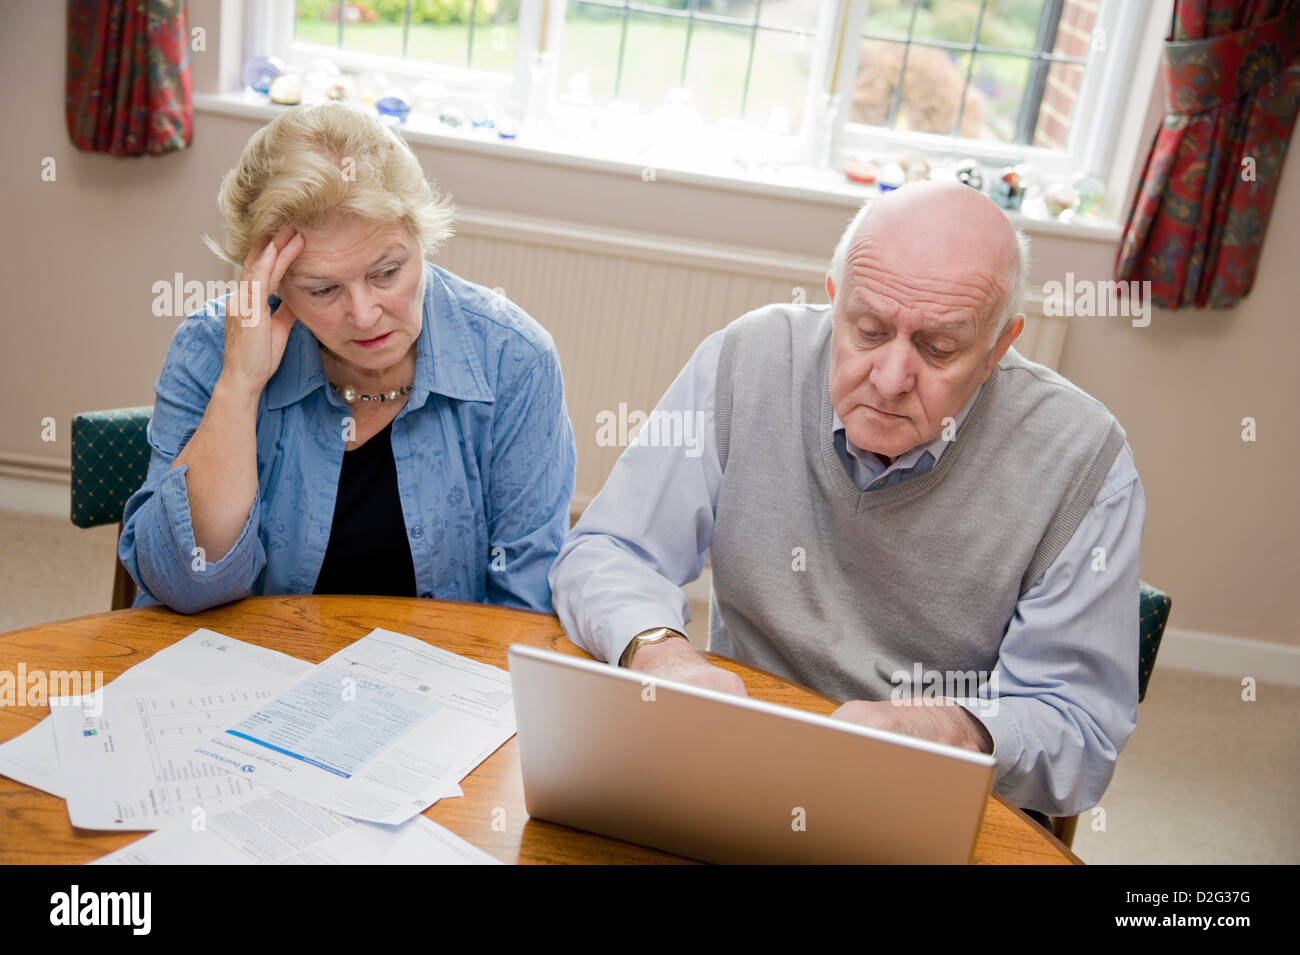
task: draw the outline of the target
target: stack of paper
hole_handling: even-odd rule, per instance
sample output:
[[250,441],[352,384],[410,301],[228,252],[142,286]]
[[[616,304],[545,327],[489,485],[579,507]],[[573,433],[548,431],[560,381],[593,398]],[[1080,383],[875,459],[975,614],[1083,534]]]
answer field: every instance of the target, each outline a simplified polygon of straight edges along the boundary
[[398,634],[378,629],[318,666],[202,629],[131,669],[96,694],[51,700],[51,716],[26,734],[0,746],[0,773],[66,798],[72,824],[89,829],[160,830],[99,862],[272,862],[435,863],[494,862],[492,858],[418,814],[440,798],[461,795],[458,782],[515,732],[509,674]]

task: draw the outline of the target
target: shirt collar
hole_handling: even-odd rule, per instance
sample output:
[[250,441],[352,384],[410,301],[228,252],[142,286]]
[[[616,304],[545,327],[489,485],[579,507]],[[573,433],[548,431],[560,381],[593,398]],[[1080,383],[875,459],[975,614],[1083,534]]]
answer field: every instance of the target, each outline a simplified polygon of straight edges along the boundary
[[[425,260],[425,288],[422,325],[417,341],[417,361],[412,393],[406,405],[410,409],[420,408],[431,392],[459,400],[494,401],[494,395],[486,382],[465,314],[439,269]],[[298,402],[317,389],[327,384],[320,358],[317,339],[300,321],[291,329],[281,364],[267,385],[267,407],[277,409]]]
[[[895,457],[887,467],[893,468],[897,466],[910,467],[917,462],[925,451],[929,451],[936,464],[952,440],[945,439],[942,433],[926,444],[917,446]],[[846,449],[856,458],[868,457],[878,466],[884,466],[882,462],[872,453],[857,448],[848,438],[844,424],[832,406],[833,420],[833,436],[843,432]],[[954,419],[953,437],[960,428],[984,386],[982,383]]]

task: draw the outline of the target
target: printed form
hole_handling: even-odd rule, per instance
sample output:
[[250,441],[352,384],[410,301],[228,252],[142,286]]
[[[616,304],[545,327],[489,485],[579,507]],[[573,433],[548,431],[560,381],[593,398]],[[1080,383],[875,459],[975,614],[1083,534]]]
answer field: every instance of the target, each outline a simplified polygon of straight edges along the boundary
[[[200,629],[129,669],[101,689],[103,700],[112,700],[118,693],[138,689],[146,693],[179,693],[194,687],[217,687],[242,684],[255,686],[271,684],[283,686],[312,669],[311,664],[281,653],[243,642],[206,629]],[[18,781],[61,797],[67,798],[54,730],[53,717],[43,720],[30,730],[0,745],[0,773]],[[92,711],[98,702],[92,694],[85,702]],[[52,713],[60,708],[53,705]]]
[[340,814],[367,821],[395,825],[406,822],[441,797],[451,794],[459,781],[516,732],[509,674],[504,670],[464,658],[405,635],[378,629],[330,657],[313,671],[194,750],[199,755],[250,780]]
[[184,824],[170,826],[91,863],[97,865],[270,864],[501,864],[496,859],[421,815],[396,828],[361,822],[306,803],[289,795],[258,788],[259,796],[205,818],[202,828]]
[[231,773],[194,754],[194,747],[284,688],[282,683],[257,690],[237,688],[199,689],[173,696],[151,696],[109,691],[98,708],[70,698],[51,708],[69,815],[74,826],[90,829],[157,830],[173,819],[189,819],[193,810],[200,808],[206,813],[228,806],[253,790],[253,785],[240,773]]

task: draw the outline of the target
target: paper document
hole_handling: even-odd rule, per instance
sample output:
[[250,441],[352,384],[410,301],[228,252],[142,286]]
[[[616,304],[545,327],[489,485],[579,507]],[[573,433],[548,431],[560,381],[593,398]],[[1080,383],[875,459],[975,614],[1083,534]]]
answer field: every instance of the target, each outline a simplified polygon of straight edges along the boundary
[[25,784],[60,797],[65,796],[51,718],[47,717],[31,729],[10,740],[0,744],[0,774]]
[[261,795],[206,818],[203,830],[187,824],[173,824],[91,864],[309,864],[500,864],[496,859],[421,815],[396,828],[360,822],[304,802],[286,794],[259,789]]
[[515,733],[510,679],[507,671],[473,661],[404,635],[378,629],[332,656],[287,689],[196,749],[197,753],[258,783],[356,819],[395,825],[407,821],[442,796]]
[[[106,701],[124,688],[142,681],[146,692],[181,692],[190,687],[213,687],[244,683],[257,686],[299,676],[311,670],[311,664],[281,653],[243,642],[206,629],[200,629],[127,670],[103,688]],[[66,795],[52,720],[46,717],[32,729],[9,741],[0,744],[0,774],[66,799]]]
[[194,746],[280,692],[291,676],[275,685],[255,690],[238,688],[199,688],[174,696],[135,695],[130,686],[148,688],[148,680],[107,691],[99,706],[69,705],[72,700],[52,702],[51,711],[70,819],[75,826],[88,829],[157,829],[176,819],[189,820],[195,808],[209,814],[227,806],[254,789],[241,773],[232,773],[194,754]]

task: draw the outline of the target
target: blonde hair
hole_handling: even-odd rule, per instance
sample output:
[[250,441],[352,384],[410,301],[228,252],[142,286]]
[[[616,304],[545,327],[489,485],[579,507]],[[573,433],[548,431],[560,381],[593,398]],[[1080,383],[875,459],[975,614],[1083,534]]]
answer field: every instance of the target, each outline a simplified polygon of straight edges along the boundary
[[404,223],[419,241],[423,257],[429,258],[453,232],[453,206],[450,199],[425,173],[405,140],[365,108],[340,101],[289,108],[251,136],[236,166],[223,177],[217,200],[228,232],[224,245],[205,235],[201,239],[219,258],[241,269],[250,251],[261,247],[286,224],[312,229],[337,215],[383,224]]

